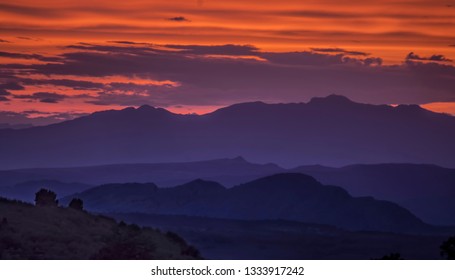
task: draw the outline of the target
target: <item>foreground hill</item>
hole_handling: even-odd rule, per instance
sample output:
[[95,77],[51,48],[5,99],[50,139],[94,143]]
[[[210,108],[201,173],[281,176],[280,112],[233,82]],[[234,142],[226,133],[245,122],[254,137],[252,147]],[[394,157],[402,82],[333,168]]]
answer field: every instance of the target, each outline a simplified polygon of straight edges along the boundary
[[378,164],[376,165],[355,165],[338,168],[332,168],[320,166],[303,166],[291,170],[294,172],[300,172],[311,175],[324,184],[331,184],[343,187],[351,194],[355,196],[372,196],[378,199],[382,199],[395,202],[409,210],[425,221],[433,224],[450,225],[455,225],[455,170],[432,165],[402,164]]
[[187,184],[171,188],[162,189],[151,183],[147,184],[111,184],[99,186],[67,198],[63,200],[68,202],[73,196],[83,199],[88,210],[97,212],[142,213],[197,216],[249,220],[274,220],[279,219],[333,225],[347,229],[388,231],[395,232],[417,232],[424,231],[427,226],[407,210],[393,203],[376,200],[370,197],[355,198],[339,187],[322,185],[310,176],[294,173],[273,175],[259,179],[228,189],[217,183],[200,180],[193,181]]
[[148,106],[114,111],[99,112],[70,121],[42,127],[36,127],[17,130],[0,129],[0,169],[9,169],[33,167],[63,167],[120,163],[159,162],[176,162],[202,160],[210,158],[230,158],[241,155],[255,162],[273,162],[285,166],[296,166],[302,164],[320,164],[334,166],[362,163],[400,162],[417,163],[431,163],[455,168],[455,117],[428,111],[416,105],[382,106],[355,103],[344,97],[334,95],[324,98],[313,98],[309,103],[287,104],[267,104],[260,102],[237,104],[203,115],[180,115]]
[[172,233],[165,234],[153,229],[140,227],[133,225],[119,224],[109,217],[91,215],[85,212],[67,208],[34,206],[30,204],[0,198],[0,259],[7,259],[191,259],[200,258],[197,250],[187,245],[184,240]]

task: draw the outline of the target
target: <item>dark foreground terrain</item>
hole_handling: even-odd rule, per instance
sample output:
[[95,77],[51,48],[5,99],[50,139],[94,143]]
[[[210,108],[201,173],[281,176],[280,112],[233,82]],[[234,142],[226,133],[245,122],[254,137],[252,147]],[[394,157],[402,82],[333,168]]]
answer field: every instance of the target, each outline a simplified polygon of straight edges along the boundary
[[83,211],[74,209],[48,206],[34,206],[30,204],[0,198],[0,259],[196,259],[200,258],[198,251],[194,248],[187,245],[185,241],[174,233],[162,233],[161,231],[149,228],[141,228],[136,225],[128,225],[124,223],[117,223],[114,219],[103,216],[93,215]]
[[331,226],[284,221],[247,221],[181,216],[148,215],[142,214],[110,214],[118,219],[146,226],[151,226],[165,230],[174,231],[199,249],[204,257],[210,259],[379,259],[386,255],[398,253],[405,259],[442,259],[440,252],[440,244],[447,239],[448,234],[441,232],[434,235],[412,235],[377,232],[347,231]]

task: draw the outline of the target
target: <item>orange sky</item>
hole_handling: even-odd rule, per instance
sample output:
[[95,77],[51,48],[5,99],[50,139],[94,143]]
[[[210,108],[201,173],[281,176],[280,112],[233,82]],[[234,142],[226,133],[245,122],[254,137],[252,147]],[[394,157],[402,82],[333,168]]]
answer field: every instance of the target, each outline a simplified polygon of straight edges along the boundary
[[[212,1],[208,0],[190,1],[186,0],[162,1],[84,1],[30,1],[18,0],[13,2],[0,1],[1,34],[4,40],[14,42],[14,49],[50,52],[55,47],[80,41],[89,42],[103,42],[111,40],[128,40],[150,42],[158,44],[251,44],[263,49],[278,51],[290,51],[303,50],[313,47],[335,47],[365,51],[381,57],[388,63],[400,62],[410,49],[423,55],[442,53],[449,57],[455,57],[455,48],[448,46],[455,44],[455,7],[450,6],[450,1],[295,1],[291,0],[277,1]],[[188,21],[174,21],[164,20],[176,17],[184,17]],[[21,40],[16,37],[28,37],[34,40]]]
[[[455,60],[455,0],[414,1],[356,1],[315,0],[311,1],[291,0],[272,1],[262,0],[239,0],[221,1],[199,0],[192,1],[186,0],[161,1],[145,0],[116,1],[108,0],[72,0],[50,1],[21,0],[9,1],[0,0],[0,51],[38,54],[48,56],[60,54],[64,46],[75,44],[79,42],[99,44],[120,40],[151,43],[160,45],[171,44],[218,45],[228,44],[253,45],[263,51],[280,52],[309,51],[313,48],[340,48],[352,51],[366,52],[372,56],[382,58],[384,65],[401,64],[408,53],[413,52],[423,57],[428,57],[435,54],[443,54],[447,59]],[[39,105],[40,110],[61,111],[70,109],[80,112],[97,110],[95,105],[88,105],[76,98],[65,103],[53,104],[37,104],[22,100],[16,100],[7,105],[0,103],[0,110],[18,111],[31,109]],[[29,64],[46,62],[20,58],[0,57],[0,64],[15,63]],[[453,102],[426,106],[431,109],[455,113]],[[204,112],[218,106],[201,104],[188,107],[187,112]],[[41,89],[29,87],[20,94],[28,94]],[[172,110],[181,112],[186,110],[179,107]],[[163,82],[149,80],[150,84]],[[444,63],[453,65],[453,61]],[[131,80],[137,82],[137,77]]]

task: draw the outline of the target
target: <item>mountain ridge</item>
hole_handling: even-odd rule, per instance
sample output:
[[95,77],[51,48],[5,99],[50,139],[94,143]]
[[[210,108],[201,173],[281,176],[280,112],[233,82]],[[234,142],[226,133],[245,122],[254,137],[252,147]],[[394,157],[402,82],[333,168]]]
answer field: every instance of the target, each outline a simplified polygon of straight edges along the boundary
[[245,103],[229,106],[204,115],[182,115],[149,106],[99,112],[73,120],[47,126],[18,130],[0,130],[0,169],[9,169],[59,166],[63,167],[145,162],[171,162],[196,161],[211,158],[232,158],[240,154],[258,163],[274,162],[285,167],[314,164],[334,166],[362,163],[367,164],[388,162],[428,163],[455,168],[455,117],[432,112],[417,106],[397,106],[361,104],[340,96],[330,96],[325,98],[316,98],[307,103],[271,104],[260,102]]
[[455,194],[455,169],[445,168],[436,165],[406,164],[401,163],[364,165],[352,165],[340,168],[315,165],[286,169],[273,164],[256,164],[248,162],[242,157],[227,159],[219,159],[204,161],[176,163],[167,163],[117,164],[113,165],[67,168],[47,168],[0,171],[0,194],[7,197],[32,202],[35,193],[42,187],[50,189],[61,195],[67,195],[77,192],[81,192],[89,187],[112,183],[124,183],[135,182],[142,183],[153,182],[160,187],[172,187],[184,184],[199,178],[205,180],[218,182],[228,188],[263,177],[279,173],[294,172],[310,175],[326,185],[341,186],[354,196],[372,196],[376,198],[394,202],[406,208],[428,223],[443,225],[455,225],[455,219],[453,215],[455,208],[451,200]]
[[162,189],[142,184],[106,184],[62,199],[63,203],[77,197],[83,199],[84,204],[89,211],[108,213],[142,213],[166,215],[182,215],[246,220],[291,220],[309,223],[315,223],[333,225],[349,229],[401,232],[425,230],[426,226],[423,222],[407,210],[391,202],[376,200],[370,197],[353,197],[346,191],[340,187],[323,185],[310,176],[296,173],[282,173],[261,178],[227,189],[215,182],[198,180],[180,186]]

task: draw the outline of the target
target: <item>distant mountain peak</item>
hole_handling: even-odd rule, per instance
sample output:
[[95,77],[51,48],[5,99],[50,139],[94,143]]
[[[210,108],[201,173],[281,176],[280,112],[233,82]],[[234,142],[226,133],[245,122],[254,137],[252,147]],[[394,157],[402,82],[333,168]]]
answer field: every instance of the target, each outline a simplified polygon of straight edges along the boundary
[[289,185],[297,186],[295,185],[301,186],[303,185],[307,187],[314,186],[319,186],[322,184],[312,177],[301,173],[279,173],[277,174],[261,178],[251,182],[254,185],[258,184],[261,185],[266,186],[281,187]]
[[245,163],[249,163],[245,158],[241,156],[237,156],[237,157],[230,159],[233,161],[237,162],[241,163],[239,162]]
[[201,179],[199,178],[182,185],[178,186],[177,186],[173,189],[185,189],[191,191],[197,191],[208,192],[215,191],[213,192],[220,191],[224,191],[225,187],[217,182]]
[[136,112],[147,113],[153,113],[170,114],[174,114],[169,111],[163,108],[155,107],[148,105],[142,105],[136,109]]
[[313,97],[308,104],[330,104],[334,105],[347,104],[352,104],[356,102],[354,102],[348,98],[342,95],[340,95],[332,94],[325,97]]
[[133,107],[126,107],[120,110],[112,110],[98,111],[91,114],[97,114],[109,112],[115,112],[120,111],[124,112],[133,111],[136,109]]
[[218,109],[212,113],[210,114],[217,114],[227,112],[246,112],[251,110],[267,108],[268,104],[264,102],[260,101],[255,101],[251,102],[247,102],[234,104]]
[[137,108],[137,110],[153,110],[158,109],[154,107],[146,104],[144,104]]
[[291,173],[282,173],[276,174],[269,176],[263,178],[269,180],[284,181],[282,180],[289,181],[310,181],[314,183],[320,184],[317,180],[312,177],[311,176],[300,173],[295,173],[289,172]]

